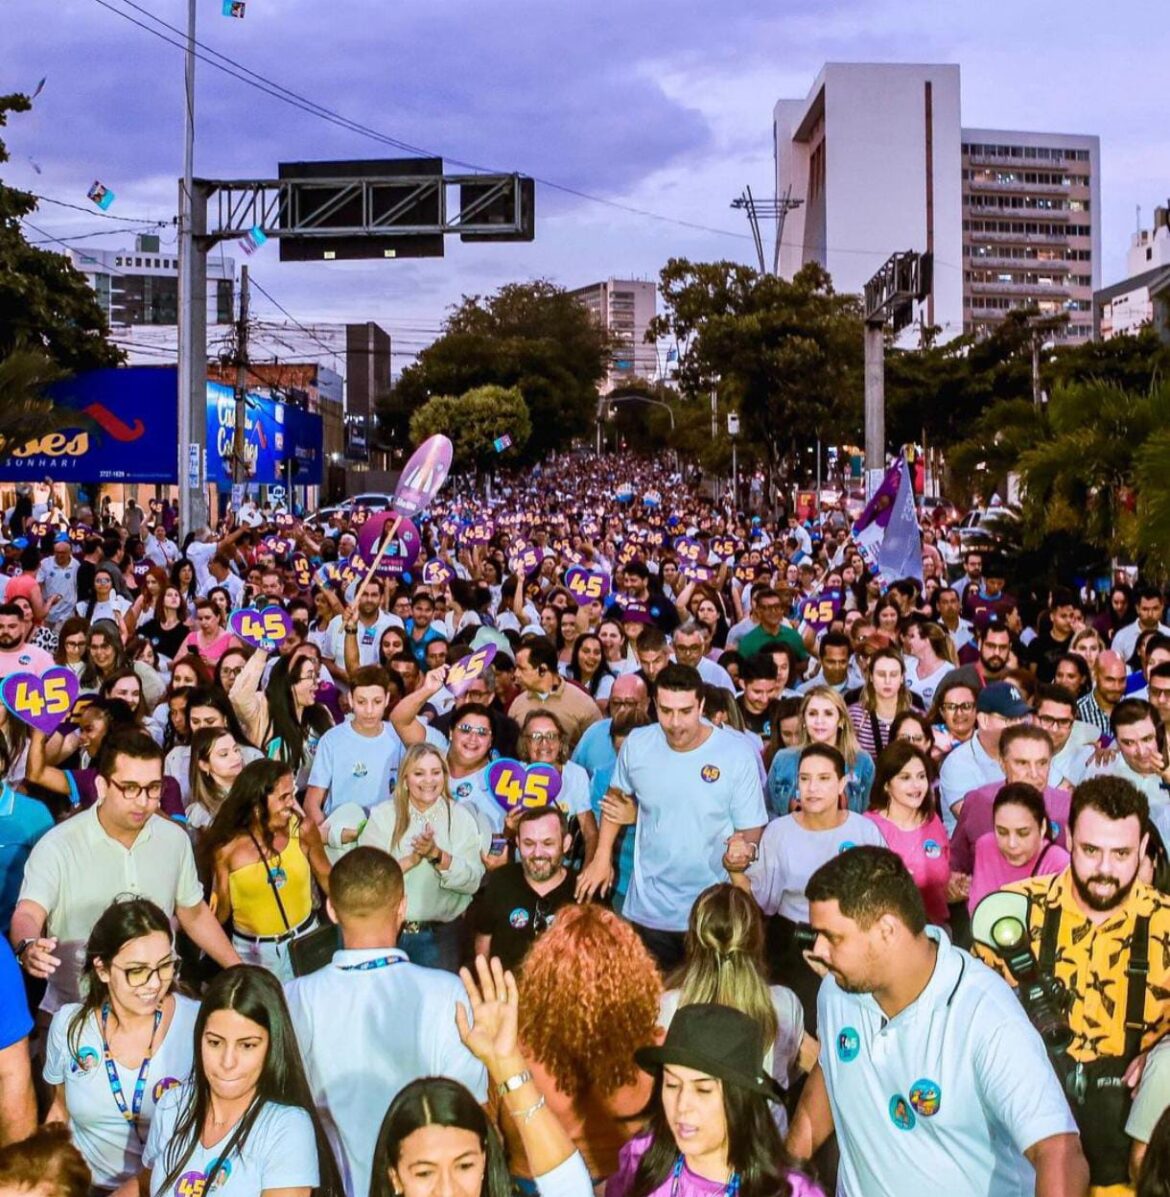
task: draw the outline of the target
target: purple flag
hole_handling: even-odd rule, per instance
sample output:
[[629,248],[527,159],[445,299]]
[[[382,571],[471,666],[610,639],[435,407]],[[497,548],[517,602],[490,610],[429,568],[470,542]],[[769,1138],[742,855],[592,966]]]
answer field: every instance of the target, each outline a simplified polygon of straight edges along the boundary
[[909,467],[902,466],[895,502],[888,512],[884,534],[877,548],[877,558],[881,577],[886,584],[905,578],[912,578],[922,583],[922,552],[921,537]]
[[[875,524],[883,529],[888,525],[892,508],[899,489],[899,482],[902,474],[903,460],[900,456],[889,468],[881,484],[854,525],[852,531],[855,541],[859,534]],[[865,540],[872,540],[872,535]]]

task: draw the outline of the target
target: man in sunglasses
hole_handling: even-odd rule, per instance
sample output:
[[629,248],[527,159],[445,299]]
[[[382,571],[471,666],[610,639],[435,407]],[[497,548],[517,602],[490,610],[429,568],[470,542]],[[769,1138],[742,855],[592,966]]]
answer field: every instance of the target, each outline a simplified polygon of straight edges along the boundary
[[148,735],[134,728],[114,732],[108,749],[101,754],[97,804],[49,830],[30,853],[10,930],[11,941],[25,971],[49,982],[41,1009],[51,1014],[66,1003],[79,1001],[78,983],[84,960],[85,945],[94,923],[116,897],[129,893],[152,900],[168,915],[174,915],[190,939],[224,968],[242,962],[205,902],[187,831],[158,813],[163,784],[162,751]]
[[575,876],[565,867],[565,857],[572,843],[565,813],[555,806],[526,808],[519,817],[516,836],[517,861],[489,873],[487,884],[471,908],[470,919],[476,934],[475,955],[499,957],[505,969],[516,971],[534,940],[551,926],[560,908],[574,901]]

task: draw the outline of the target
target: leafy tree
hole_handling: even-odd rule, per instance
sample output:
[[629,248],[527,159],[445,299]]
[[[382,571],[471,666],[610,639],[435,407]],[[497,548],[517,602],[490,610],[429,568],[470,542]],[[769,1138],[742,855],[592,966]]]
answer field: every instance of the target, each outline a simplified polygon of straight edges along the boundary
[[733,262],[698,263],[672,258],[662,271],[660,289],[667,311],[653,321],[647,338],[670,337],[686,349],[680,354],[679,383],[682,392],[699,397],[717,385],[721,410],[738,410],[741,417],[741,444],[763,447],[769,464],[787,469],[797,442],[856,435],[861,423],[863,338],[859,298],[834,292],[828,273],[815,264],[806,265],[790,282]]
[[[410,422],[411,437],[416,444],[436,433],[443,433],[451,438],[454,450],[454,463],[461,468],[490,468],[500,459],[513,460],[520,456],[532,433],[532,426],[527,406],[519,389],[488,385],[473,389],[460,396],[435,396],[414,413]],[[506,434],[512,438],[512,445],[501,454],[496,452],[493,442]]]
[[[84,278],[63,255],[29,245],[19,221],[36,210],[37,202],[32,194],[0,184],[0,360],[22,345],[42,349],[52,363],[69,372],[120,364],[123,353],[109,343],[106,317]],[[0,128],[7,124],[7,113],[29,111],[32,102],[23,94],[0,95]],[[4,143],[0,140],[0,165],[10,159]]]
[[446,320],[443,334],[403,373],[387,405],[386,419],[392,422],[418,410],[433,395],[461,395],[475,388],[489,385],[518,389],[528,408],[532,430],[524,456],[532,461],[591,431],[596,413],[597,383],[603,376],[607,350],[604,334],[577,300],[548,281],[543,281],[508,284],[489,297],[467,296]]

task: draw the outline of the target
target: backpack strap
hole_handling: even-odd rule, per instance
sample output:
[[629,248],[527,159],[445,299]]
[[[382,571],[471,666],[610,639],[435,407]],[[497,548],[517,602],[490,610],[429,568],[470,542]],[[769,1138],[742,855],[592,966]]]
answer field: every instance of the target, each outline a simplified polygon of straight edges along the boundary
[[1150,916],[1136,917],[1132,935],[1129,962],[1126,973],[1128,987],[1127,992],[1125,1022],[1125,1058],[1130,1061],[1140,1053],[1142,1037],[1147,1028],[1145,1017],[1145,1000],[1149,969],[1149,932]]

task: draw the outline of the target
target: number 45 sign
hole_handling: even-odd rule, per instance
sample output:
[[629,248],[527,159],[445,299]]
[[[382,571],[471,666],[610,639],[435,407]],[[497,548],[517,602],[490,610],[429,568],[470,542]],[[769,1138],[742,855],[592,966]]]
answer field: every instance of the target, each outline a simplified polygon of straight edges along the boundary
[[493,643],[488,643],[475,652],[452,665],[449,669],[444,683],[449,692],[456,698],[461,697],[474,681],[480,677],[491,663],[497,651],[497,646]]
[[505,758],[495,762],[489,771],[488,784],[495,799],[505,811],[511,811],[519,807],[532,808],[544,807],[553,803],[560,791],[562,782],[560,773],[552,764],[538,763],[526,766],[518,760]]
[[8,674],[0,684],[0,698],[8,710],[23,722],[49,736],[64,722],[72,710],[80,689],[77,676],[69,668],[55,667],[47,670],[43,676],[25,672]]
[[269,652],[292,632],[292,619],[281,607],[271,606],[261,611],[255,608],[246,608],[233,612],[230,619],[230,628],[239,639],[248,644]]
[[807,600],[801,604],[801,619],[817,632],[827,628],[834,620],[844,604],[844,595],[840,589],[831,589]]

